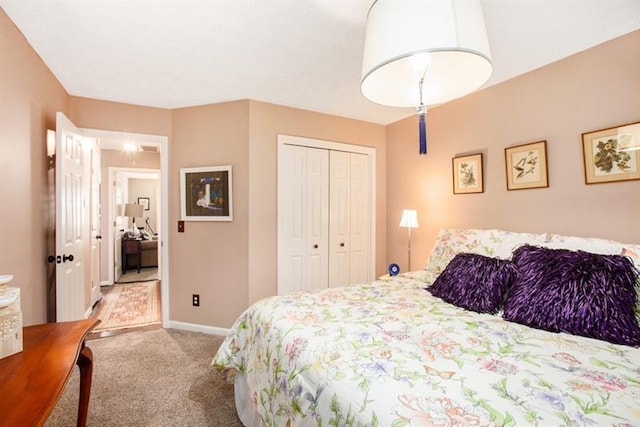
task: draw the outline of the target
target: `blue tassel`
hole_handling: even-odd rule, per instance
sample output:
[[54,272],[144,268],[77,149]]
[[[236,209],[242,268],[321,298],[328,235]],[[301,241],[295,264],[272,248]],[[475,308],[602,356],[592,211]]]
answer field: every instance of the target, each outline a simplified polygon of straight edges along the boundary
[[419,154],[422,155],[427,153],[427,138],[426,127],[425,114],[420,114],[419,119]]

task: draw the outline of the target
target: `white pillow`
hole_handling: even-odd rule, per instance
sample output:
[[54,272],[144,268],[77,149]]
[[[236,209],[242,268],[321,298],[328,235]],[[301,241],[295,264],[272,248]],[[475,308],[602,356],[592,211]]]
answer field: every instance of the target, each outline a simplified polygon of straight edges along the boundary
[[618,255],[622,253],[623,248],[623,244],[609,240],[594,238],[587,238],[556,235],[552,235],[549,241],[542,246],[552,249],[558,249],[579,250],[596,254],[607,255]]

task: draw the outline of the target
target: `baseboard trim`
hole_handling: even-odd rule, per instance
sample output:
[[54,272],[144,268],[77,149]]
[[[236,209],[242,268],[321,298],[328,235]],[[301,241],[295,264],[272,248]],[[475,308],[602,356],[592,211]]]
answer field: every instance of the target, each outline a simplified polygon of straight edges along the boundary
[[224,336],[228,335],[231,329],[203,325],[184,322],[175,321],[169,320],[168,324],[169,325],[165,327],[196,332],[200,332],[211,335]]

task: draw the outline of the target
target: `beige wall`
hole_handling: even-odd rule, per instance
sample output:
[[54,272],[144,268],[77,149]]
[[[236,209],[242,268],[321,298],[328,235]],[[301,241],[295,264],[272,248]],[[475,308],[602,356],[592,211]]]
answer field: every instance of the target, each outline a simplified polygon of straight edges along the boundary
[[171,110],[105,101],[72,96],[70,100],[69,111],[69,117],[77,127],[93,129],[167,136],[171,135]]
[[376,149],[376,273],[381,274],[385,271],[386,254],[386,156],[384,127],[380,125],[301,110],[251,100],[251,123],[249,159],[250,180],[249,257],[249,303],[254,302],[264,297],[276,294],[277,284],[277,184],[277,134],[284,134],[372,147]]
[[[173,110],[173,132],[171,140],[169,233],[171,239],[169,256],[170,264],[171,320],[220,327],[229,327],[238,315],[247,307],[248,277],[249,166],[249,101],[239,101],[227,103]],[[233,169],[233,222],[194,221],[186,222],[184,233],[177,233],[177,222],[180,217],[180,168],[231,165]],[[200,294],[200,307],[192,307],[191,294]]]
[[[635,243],[640,243],[640,181],[585,185],[583,176],[581,133],[623,124],[640,121],[640,31],[630,34],[472,95],[429,110],[427,117],[430,152],[425,156],[418,156],[417,121],[414,117],[387,126],[387,153],[388,188],[393,189],[388,195],[388,261],[399,261],[404,269],[406,265],[406,231],[398,227],[402,208],[418,208],[420,228],[412,233],[412,269],[425,264],[436,235],[441,227],[499,228],[516,231],[553,232],[572,235],[600,237]],[[549,188],[512,191],[506,191],[504,155],[507,146],[547,140]],[[452,195],[451,157],[482,151],[484,156],[485,190],[484,194]]]
[[21,289],[23,320],[25,325],[47,322],[46,306],[48,277],[53,268],[46,263],[48,237],[52,237],[54,213],[50,211],[48,180],[46,148],[46,129],[55,129],[55,112],[60,111],[67,113],[69,104],[69,96],[1,8],[0,11],[0,201],[0,274],[13,274],[15,278],[11,284]]

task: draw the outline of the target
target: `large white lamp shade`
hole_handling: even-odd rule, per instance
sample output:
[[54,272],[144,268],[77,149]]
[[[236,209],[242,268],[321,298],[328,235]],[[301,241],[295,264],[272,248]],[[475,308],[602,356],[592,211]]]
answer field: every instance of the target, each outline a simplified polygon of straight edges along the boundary
[[376,0],[368,12],[362,71],[361,90],[364,96],[374,102],[388,106],[403,107],[415,107],[421,104],[430,105],[442,103],[465,95],[481,87],[489,78],[492,72],[491,56],[481,4],[476,0],[438,0],[424,1]]

